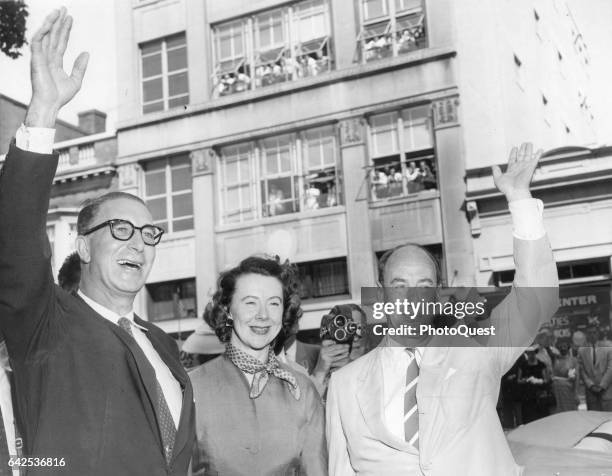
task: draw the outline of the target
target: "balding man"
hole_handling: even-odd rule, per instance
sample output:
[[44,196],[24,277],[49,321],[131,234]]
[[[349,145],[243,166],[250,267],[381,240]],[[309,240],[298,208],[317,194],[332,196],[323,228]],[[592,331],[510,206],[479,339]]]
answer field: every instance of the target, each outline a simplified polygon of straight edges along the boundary
[[[491,321],[498,333],[485,347],[449,346],[449,341],[425,335],[385,337],[379,347],[333,374],[329,386],[327,404],[327,437],[329,448],[329,474],[333,476],[365,475],[406,476],[515,476],[521,474],[506,442],[496,411],[496,405],[501,378],[532,340],[541,324],[551,318],[558,306],[558,284],[556,268],[542,222],[542,203],[530,196],[529,185],[540,154],[532,154],[531,144],[524,144],[519,150],[513,148],[506,173],[495,167],[493,173],[496,186],[507,198],[513,222],[516,271],[514,286],[508,297],[492,311]],[[393,301],[400,288],[434,288],[441,285],[440,269],[434,257],[419,245],[405,245],[388,252],[381,258],[379,278],[387,301]],[[391,315],[388,319],[389,328],[397,328],[406,323],[406,316]]]
[[139,197],[115,191],[86,203],[77,219],[78,235],[76,245],[82,266],[78,295],[64,291],[53,283],[50,247],[45,231],[50,192],[58,161],[58,154],[52,154],[55,121],[59,110],[79,91],[87,63],[87,55],[80,54],[70,76],[61,67],[73,21],[63,8],[50,14],[32,40],[32,97],[25,120],[9,150],[0,178],[0,331],[4,334],[13,367],[19,419],[25,444],[23,457],[30,457],[28,474],[65,474],[83,476],[181,476],[187,473],[195,436],[193,395],[190,381],[181,365],[175,341],[155,326],[138,318],[133,311],[134,298],[144,285],[155,258],[155,249],[164,231],[152,224],[151,213]]

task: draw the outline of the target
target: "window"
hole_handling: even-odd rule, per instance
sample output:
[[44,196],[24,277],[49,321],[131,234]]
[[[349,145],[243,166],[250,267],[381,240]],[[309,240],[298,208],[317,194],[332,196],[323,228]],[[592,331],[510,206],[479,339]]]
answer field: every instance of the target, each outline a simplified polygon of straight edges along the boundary
[[180,280],[149,284],[146,285],[148,293],[148,313],[149,321],[155,322],[164,320],[196,317],[196,284],[195,279],[184,279]]
[[184,155],[168,159],[159,159],[147,162],[143,166],[145,170],[145,200],[153,216],[154,223],[170,233],[194,229],[193,212],[191,162],[188,156]]
[[297,197],[299,196],[295,145],[289,136],[265,139],[261,142],[260,155],[260,165],[261,177],[260,181],[263,216],[274,216],[298,211]]
[[327,0],[308,0],[287,7],[266,11],[256,15],[213,26],[215,61],[215,68],[213,78],[215,96],[224,96],[252,89],[320,74],[331,70],[330,31],[329,10]]
[[140,45],[141,54],[142,100],[143,114],[165,110],[188,104],[189,100],[187,61],[187,49],[185,33],[146,43]]
[[325,127],[307,131],[302,138],[302,152],[304,176],[304,189],[302,210],[313,210],[336,206],[340,201],[340,175],[336,167],[339,162],[338,150],[336,146],[336,138],[330,127]]
[[361,0],[360,14],[362,27],[357,39],[359,55],[362,62],[367,62],[398,55],[426,47],[425,20],[423,5],[421,0]]
[[300,282],[300,299],[306,299],[317,298],[347,294],[349,293],[348,284],[348,278],[346,258],[337,258],[333,259],[303,263],[298,263],[298,267]]
[[339,157],[335,128],[331,125],[308,130],[297,134],[289,134],[263,139],[257,142],[224,147],[220,150],[218,174],[220,197],[220,215],[222,223],[236,223],[255,219],[336,206],[341,202],[340,186]]
[[400,111],[375,115],[370,118],[370,153],[373,163],[369,173],[371,195],[373,200],[408,195],[426,190],[437,189],[437,181],[435,165],[433,140],[429,106],[421,106]]
[[252,148],[248,145],[241,146],[230,147],[223,149],[223,160],[219,169],[221,176],[221,193],[224,212],[223,221],[229,223],[247,221],[256,218],[257,214],[256,198],[254,182],[251,178],[256,176],[252,162]]
[[[558,274],[560,284],[566,284],[602,280],[606,280],[610,278],[610,260],[606,258],[602,259],[598,259],[565,263],[557,263]],[[497,286],[510,286],[514,280],[515,270],[506,270],[494,273],[494,279]]]

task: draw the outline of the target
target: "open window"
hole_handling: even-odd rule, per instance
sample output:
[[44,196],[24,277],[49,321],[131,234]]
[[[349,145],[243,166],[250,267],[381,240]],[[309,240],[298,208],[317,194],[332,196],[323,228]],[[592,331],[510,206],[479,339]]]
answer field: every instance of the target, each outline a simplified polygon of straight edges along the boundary
[[215,28],[215,66],[213,78],[214,87],[217,95],[224,96],[249,89],[251,80],[250,75],[250,68],[247,62],[245,39],[245,25],[242,20],[226,23]]
[[214,73],[215,95],[222,96],[236,93],[250,89],[265,87],[275,84],[317,75],[331,70],[333,64],[331,50],[331,31],[328,0],[308,0],[217,25],[213,29],[215,48],[215,62]]
[[359,55],[362,62],[369,62],[406,53],[426,46],[425,17],[422,0],[361,0],[361,7],[360,11],[361,27],[357,40]]
[[341,203],[338,164],[338,151],[335,135],[332,126],[309,130],[302,135],[302,147],[303,169],[305,173],[304,182],[304,192],[302,210],[306,211],[336,206]]
[[266,138],[253,143],[246,143],[224,147],[219,150],[218,175],[217,173],[220,206],[219,215],[221,223],[226,224],[248,221],[254,219],[333,207],[341,205],[343,200],[340,161],[336,129],[334,124],[310,129],[297,133]]
[[261,141],[261,155],[260,168],[262,176],[260,181],[263,216],[275,216],[299,211],[299,199],[298,177],[296,170],[295,145],[289,136],[281,136]]
[[372,200],[377,200],[410,195],[424,191],[437,189],[437,177],[430,112],[430,106],[418,106],[399,111],[375,115],[370,117],[370,152],[372,163],[369,173],[370,192]]

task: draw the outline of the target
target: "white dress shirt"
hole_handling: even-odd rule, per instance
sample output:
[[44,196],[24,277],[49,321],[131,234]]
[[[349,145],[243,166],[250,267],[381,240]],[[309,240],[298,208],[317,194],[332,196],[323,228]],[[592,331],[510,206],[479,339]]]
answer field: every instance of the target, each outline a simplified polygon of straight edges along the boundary
[[[405,438],[404,417],[404,400],[406,381],[406,375],[409,365],[414,357],[410,356],[403,347],[389,346],[382,349],[383,395],[384,422],[386,427],[393,435],[402,440]],[[513,224],[513,234],[515,238],[525,240],[536,240],[542,238],[545,234],[543,222],[543,205],[541,200],[532,198],[509,202],[509,207]],[[423,352],[423,348],[416,348],[415,354],[419,368]]]
[[178,428],[179,423],[183,397],[180,385],[144,333],[148,331],[144,327],[140,326],[134,322],[134,312],[130,311],[126,316],[121,316],[89,298],[79,290],[78,294],[93,310],[116,325],[121,317],[125,317],[133,323],[132,332],[135,340],[154,369],[156,377],[162,389],[176,427]]
[[55,135],[55,129],[50,128],[28,127],[22,124],[20,128],[17,131],[15,136],[16,146],[22,150],[42,154],[52,154],[53,146]]

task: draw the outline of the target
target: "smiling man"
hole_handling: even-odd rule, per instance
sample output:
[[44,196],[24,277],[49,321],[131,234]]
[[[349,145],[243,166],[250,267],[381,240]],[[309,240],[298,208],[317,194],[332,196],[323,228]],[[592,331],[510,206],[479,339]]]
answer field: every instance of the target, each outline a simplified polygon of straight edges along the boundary
[[195,436],[192,386],[180,363],[176,343],[158,328],[134,315],[133,300],[144,285],[155,258],[155,249],[164,231],[152,223],[152,216],[142,199],[117,191],[87,202],[78,216],[77,250],[81,261],[81,277],[78,295],[66,292],[53,283],[50,248],[45,231],[50,192],[58,161],[58,154],[52,154],[55,121],[59,110],[79,91],[87,64],[87,54],[77,57],[71,76],[63,72],[62,61],[73,20],[62,8],[51,13],[32,40],[32,99],[23,125],[17,132],[0,177],[0,330],[4,333],[14,372],[18,413],[24,439],[23,457],[33,457],[28,463],[28,474],[179,476],[187,473]]
[[[552,317],[558,306],[558,281],[556,268],[543,223],[542,202],[531,197],[529,186],[541,153],[532,153],[532,145],[527,143],[512,150],[506,171],[493,168],[494,183],[508,201],[513,227],[516,273],[511,293],[491,312],[490,322],[498,332],[483,347],[476,341],[459,343],[455,340],[416,334],[388,334],[376,349],[332,374],[327,397],[326,427],[329,450],[329,474],[336,476],[449,476],[520,476],[524,472],[515,462],[505,439],[496,409],[501,378],[532,341],[541,325]],[[440,268],[436,260],[426,249],[414,244],[407,244],[388,251],[380,260],[379,280],[384,292],[384,301],[390,303],[403,296],[416,303],[424,296],[428,301],[441,284]],[[388,314],[388,330],[400,330],[406,322],[405,316]],[[433,316],[418,315],[419,322],[429,324]]]

